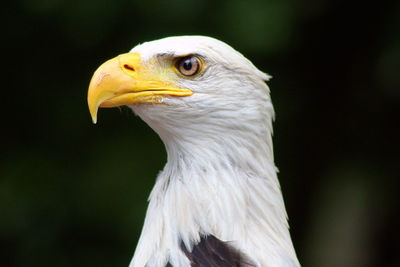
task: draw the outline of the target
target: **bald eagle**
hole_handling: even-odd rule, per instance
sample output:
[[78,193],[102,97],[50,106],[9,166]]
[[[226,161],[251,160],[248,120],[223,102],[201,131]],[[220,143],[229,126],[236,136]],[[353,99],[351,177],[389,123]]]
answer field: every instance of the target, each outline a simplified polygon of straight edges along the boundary
[[164,168],[158,176],[149,198],[149,204],[143,228],[130,267],[162,267],[166,266],[183,267],[229,267],[238,266],[273,267],[282,266],[291,267],[300,266],[294,250],[288,228],[287,216],[274,163],[272,137],[272,123],[274,111],[266,81],[270,77],[259,70],[241,54],[225,43],[210,37],[200,36],[181,36],[166,38],[137,45],[128,53],[120,55],[107,61],[96,70],[91,80],[88,91],[88,103],[93,122],[97,122],[97,112],[100,107],[128,106],[159,135],[166,147],[168,159]]

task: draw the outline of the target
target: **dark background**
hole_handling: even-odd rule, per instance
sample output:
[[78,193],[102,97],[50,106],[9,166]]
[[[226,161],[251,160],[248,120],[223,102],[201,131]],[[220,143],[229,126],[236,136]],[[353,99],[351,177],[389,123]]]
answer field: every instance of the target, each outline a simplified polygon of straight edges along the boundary
[[106,1],[19,0],[2,3],[1,12],[2,27],[1,38],[2,77],[1,86],[0,221],[0,266],[127,266],[133,254],[143,221],[148,197],[156,176],[165,163],[166,155],[161,141],[142,121],[125,108],[100,110],[98,125],[91,123],[86,101],[87,86],[94,70],[105,60],[128,51],[138,43],[172,35],[193,34],[209,35],[225,41],[244,54],[257,66],[274,77],[269,83],[277,115],[274,140],[276,162],[290,221],[292,238],[302,265],[311,267],[400,266],[399,182],[400,46],[400,1],[361,2],[338,0],[201,1],[197,0],[145,1],[114,0]]

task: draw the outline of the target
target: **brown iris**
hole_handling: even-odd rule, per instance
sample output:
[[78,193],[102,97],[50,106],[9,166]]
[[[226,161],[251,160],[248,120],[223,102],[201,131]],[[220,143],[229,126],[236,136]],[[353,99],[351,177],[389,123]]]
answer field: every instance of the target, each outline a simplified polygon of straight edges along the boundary
[[177,70],[183,75],[189,77],[198,74],[201,69],[201,62],[197,57],[193,56],[188,56],[182,58],[177,61],[176,66]]

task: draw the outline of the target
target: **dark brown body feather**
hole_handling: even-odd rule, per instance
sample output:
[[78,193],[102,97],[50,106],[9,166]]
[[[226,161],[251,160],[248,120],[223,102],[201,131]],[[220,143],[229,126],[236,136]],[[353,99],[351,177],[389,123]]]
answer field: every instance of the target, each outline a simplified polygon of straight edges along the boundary
[[[253,266],[241,252],[234,248],[226,242],[221,241],[212,235],[208,235],[201,238],[200,242],[193,246],[193,248],[191,252],[187,250],[186,246],[181,242],[181,248],[190,261],[192,267],[249,267]],[[173,267],[169,263],[166,267]]]

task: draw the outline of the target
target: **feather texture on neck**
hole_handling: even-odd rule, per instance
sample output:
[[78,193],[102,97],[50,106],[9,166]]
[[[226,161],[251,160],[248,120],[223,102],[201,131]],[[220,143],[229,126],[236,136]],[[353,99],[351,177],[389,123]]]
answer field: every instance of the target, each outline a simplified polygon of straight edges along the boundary
[[[150,202],[142,234],[131,267],[145,266],[164,267],[168,261],[174,266],[189,266],[189,262],[180,248],[181,241],[190,250],[194,244],[198,243],[202,235],[212,234],[221,240],[230,242],[259,266],[296,266],[297,262],[288,231],[287,217],[273,160],[273,152],[271,137],[271,120],[266,109],[264,114],[251,118],[242,114],[232,114],[232,122],[228,124],[229,118],[221,119],[221,126],[217,123],[201,126],[201,120],[183,128],[176,125],[176,120],[168,122],[168,113],[163,121],[162,129],[158,121],[153,121],[144,114],[139,113],[144,120],[159,133],[167,149],[168,161],[164,169],[159,175],[150,197]],[[294,263],[292,265],[284,265],[285,261]],[[181,128],[179,134],[174,132]],[[248,118],[243,121],[237,118]],[[167,123],[169,129],[164,129]],[[230,130],[225,128],[230,124]]]

